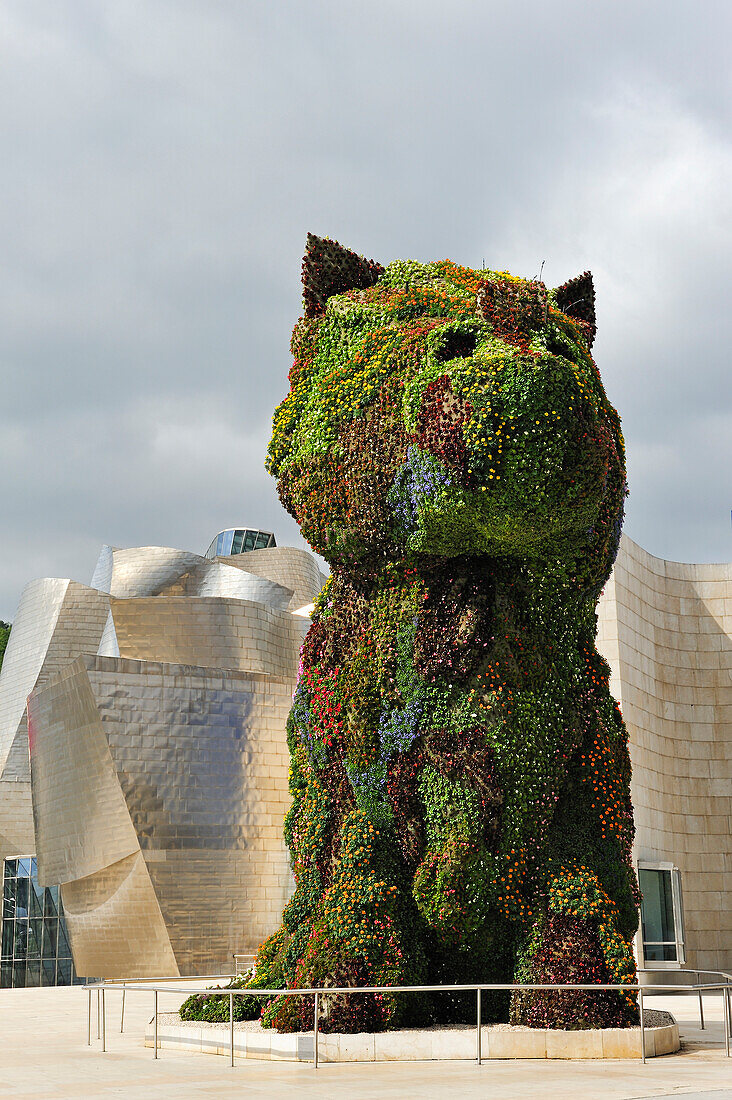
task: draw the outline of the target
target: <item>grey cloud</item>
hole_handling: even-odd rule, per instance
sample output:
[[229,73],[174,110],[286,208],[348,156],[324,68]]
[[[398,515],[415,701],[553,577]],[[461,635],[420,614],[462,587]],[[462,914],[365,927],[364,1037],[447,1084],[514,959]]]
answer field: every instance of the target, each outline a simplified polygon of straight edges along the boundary
[[0,617],[11,616],[24,579],[42,573],[87,578],[98,542],[173,544],[200,550],[221,525],[247,518],[276,530],[281,541],[300,541],[262,467],[272,410],[286,390],[289,331],[300,309],[299,264],[306,230],[325,233],[384,262],[397,256],[444,257],[534,274],[546,258],[545,278],[555,285],[588,266],[596,273],[600,322],[596,357],[625,425],[631,481],[627,531],[655,554],[694,559],[729,558],[728,494],[730,389],[726,381],[729,166],[728,6],[721,3],[583,3],[371,2],[254,3],[159,0],[143,6],[126,0],[11,0],[6,5],[0,81],[0,139],[5,156],[0,208],[0,332],[3,552]]

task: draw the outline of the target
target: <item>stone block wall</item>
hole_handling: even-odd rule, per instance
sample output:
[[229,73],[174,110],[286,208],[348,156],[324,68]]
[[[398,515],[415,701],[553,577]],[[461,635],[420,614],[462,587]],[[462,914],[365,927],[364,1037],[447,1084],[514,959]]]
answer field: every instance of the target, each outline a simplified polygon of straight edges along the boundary
[[632,791],[636,822],[636,859],[674,863],[681,872],[685,921],[686,959],[688,967],[732,970],[732,564],[682,564],[655,558],[623,535],[615,568],[598,607],[598,647],[612,668],[611,690],[619,701],[629,732],[633,770]]

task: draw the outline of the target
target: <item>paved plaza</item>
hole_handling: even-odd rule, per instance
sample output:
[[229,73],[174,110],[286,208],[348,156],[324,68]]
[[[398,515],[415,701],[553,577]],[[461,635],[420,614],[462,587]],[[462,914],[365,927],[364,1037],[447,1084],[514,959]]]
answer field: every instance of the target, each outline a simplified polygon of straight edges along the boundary
[[[680,1023],[683,1045],[681,1054],[649,1060],[645,1066],[635,1062],[488,1061],[479,1068],[470,1062],[438,1062],[322,1065],[316,1072],[310,1065],[245,1060],[231,1068],[223,1057],[162,1051],[157,1062],[143,1044],[144,1029],[152,1014],[152,993],[128,993],[124,1034],[119,1034],[121,995],[116,991],[107,993],[107,1053],[102,1053],[94,1026],[92,1048],[87,1047],[87,994],[78,988],[0,990],[1,1043],[0,1048],[0,1098],[138,1097],[147,1100],[180,1100],[187,1097],[265,1097],[270,1100],[312,1097],[357,1100],[365,1098],[490,1098],[562,1098],[573,1095],[580,1100],[655,1097],[732,1097],[732,1061],[724,1057],[720,999],[706,999],[707,1031],[700,1032],[695,997],[651,998],[650,1005],[672,1011]],[[172,1011],[182,999],[174,995],[160,995],[160,1011]]]

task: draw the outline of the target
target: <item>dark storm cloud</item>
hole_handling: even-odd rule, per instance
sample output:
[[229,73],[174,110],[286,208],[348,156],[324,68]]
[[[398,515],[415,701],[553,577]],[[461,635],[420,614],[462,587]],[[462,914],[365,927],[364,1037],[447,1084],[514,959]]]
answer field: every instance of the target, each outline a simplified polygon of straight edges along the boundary
[[35,574],[89,578],[98,543],[158,543],[202,550],[220,525],[247,520],[276,529],[281,541],[300,541],[262,467],[272,409],[285,393],[289,330],[300,309],[299,265],[306,229],[326,234],[379,259],[445,257],[537,275],[556,285],[589,265],[595,273],[600,321],[596,357],[625,426],[631,487],[627,531],[655,554],[691,560],[729,559],[731,404],[724,350],[729,342],[726,293],[730,247],[726,5],[719,3],[390,3],[88,2],[8,0],[0,40],[0,138],[4,162],[0,216],[0,331],[3,558],[0,617],[11,616],[22,584]]

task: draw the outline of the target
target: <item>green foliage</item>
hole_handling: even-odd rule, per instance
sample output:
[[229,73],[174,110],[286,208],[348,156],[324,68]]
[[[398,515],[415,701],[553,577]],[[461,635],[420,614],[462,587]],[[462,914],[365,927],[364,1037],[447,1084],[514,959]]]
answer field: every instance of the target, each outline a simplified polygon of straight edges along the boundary
[[[249,971],[236,977],[226,985],[213,987],[211,993],[191,995],[179,1009],[180,1018],[187,1021],[220,1022],[229,1022],[231,1009],[229,994],[225,992],[216,992],[220,990],[241,989],[249,986],[253,981],[253,972]],[[233,1017],[235,1021],[250,1020],[258,1017],[268,999],[238,995],[233,997]]]
[[[630,859],[633,830],[626,732],[608,690],[608,669],[594,648],[595,604],[617,552],[625,492],[623,436],[589,351],[594,322],[586,301],[583,316],[570,316],[574,298],[501,272],[472,271],[449,262],[395,261],[384,270],[349,253],[339,268],[337,244],[324,242],[306,258],[308,315],[294,329],[290,393],[276,412],[268,462],[283,501],[312,545],[331,565],[332,575],[317,603],[288,729],[293,803],[284,826],[297,886],[278,933],[263,945],[252,980],[270,988],[494,980],[563,972],[631,981],[638,895]],[[325,1028],[344,1030],[391,1028],[412,1019],[463,1019],[468,1009],[460,997],[327,997]],[[513,1016],[557,1026],[573,1012],[577,1027],[626,1018],[631,1006],[612,993],[590,1012],[585,1002],[516,1001]],[[285,1031],[309,1025],[311,1006],[276,997],[264,1008],[264,1022]],[[486,999],[491,1018],[507,1018],[508,998]],[[355,289],[341,292],[346,268],[359,274]],[[320,278],[318,264],[336,255],[335,267]]]
[[0,620],[0,669],[2,666],[4,656],[11,630],[11,624]]

